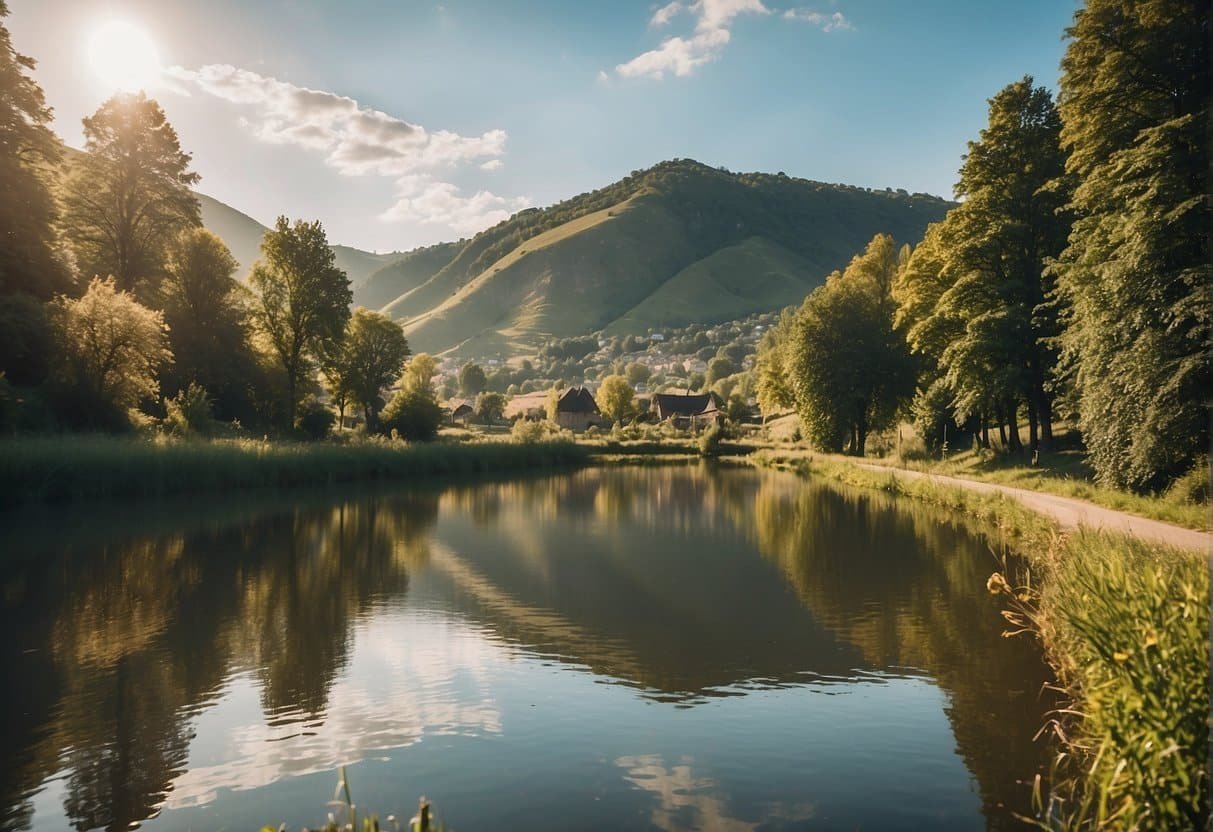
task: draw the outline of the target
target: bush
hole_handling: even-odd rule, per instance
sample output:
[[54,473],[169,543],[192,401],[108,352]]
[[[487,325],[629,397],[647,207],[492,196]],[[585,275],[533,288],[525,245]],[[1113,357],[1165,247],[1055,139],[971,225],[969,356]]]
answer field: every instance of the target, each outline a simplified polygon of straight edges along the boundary
[[424,389],[406,388],[397,393],[382,411],[380,418],[381,430],[390,433],[394,430],[400,438],[411,441],[431,441],[436,437],[443,417],[442,409],[430,393]]
[[724,431],[719,425],[714,423],[700,436],[698,444],[699,452],[700,456],[709,457],[719,455],[721,444],[724,438]]
[[1200,505],[1208,503],[1210,496],[1210,471],[1208,458],[1197,459],[1196,465],[1186,474],[1177,479],[1167,491],[1167,496],[1176,501],[1189,504]]
[[511,431],[511,438],[517,443],[528,444],[560,440],[565,437],[565,432],[549,421],[539,421],[520,419],[513,424]]
[[321,440],[328,436],[336,421],[336,417],[332,410],[314,397],[308,397],[299,406],[296,413],[295,430],[304,437],[311,440]]
[[166,410],[165,425],[172,433],[182,436],[211,436],[216,426],[212,414],[212,401],[206,390],[200,385],[191,382],[188,387],[179,391],[176,396],[165,402]]

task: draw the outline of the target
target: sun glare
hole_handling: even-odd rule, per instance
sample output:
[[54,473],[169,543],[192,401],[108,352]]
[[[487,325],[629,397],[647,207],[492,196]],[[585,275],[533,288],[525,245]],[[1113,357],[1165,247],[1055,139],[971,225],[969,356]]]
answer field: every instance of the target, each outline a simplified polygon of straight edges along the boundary
[[154,86],[161,73],[158,50],[153,40],[144,29],[125,21],[113,20],[103,24],[93,32],[88,41],[88,59],[92,70],[102,83],[111,88],[121,91],[133,91]]

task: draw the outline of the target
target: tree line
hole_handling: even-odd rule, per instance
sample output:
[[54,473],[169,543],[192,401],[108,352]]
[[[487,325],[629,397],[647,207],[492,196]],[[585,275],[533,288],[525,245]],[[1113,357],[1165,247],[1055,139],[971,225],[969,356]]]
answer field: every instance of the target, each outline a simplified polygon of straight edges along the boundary
[[238,264],[222,240],[202,227],[199,202],[191,189],[200,179],[160,105],[142,93],[114,95],[83,121],[84,153],[65,148],[49,126],[52,113],[32,76],[35,60],[16,52],[6,25],[7,4],[0,0],[0,176],[5,192],[0,211],[0,429],[125,429],[157,416],[181,432],[210,432],[228,424],[278,434],[324,435],[335,418],[317,399],[322,381],[344,427],[346,408],[356,405],[368,430],[395,430],[409,438],[432,438],[441,415],[433,387],[434,361],[427,355],[412,356],[401,327],[384,315],[361,308],[353,310],[349,277],[338,268],[321,223],[279,218],[266,235],[245,286],[236,279]]
[[991,430],[1012,453],[1024,450],[1020,429],[1026,419],[1028,450],[1048,449],[1059,414],[1078,427],[1097,478],[1108,486],[1155,491],[1197,464],[1209,446],[1210,347],[1209,64],[1209,7],[1198,2],[1088,0],[1069,26],[1058,98],[1026,76],[990,98],[988,122],[963,159],[955,189],[959,203],[912,249],[880,234],[842,271],[835,273],[765,336],[756,360],[756,390],[764,411],[796,408],[807,436],[821,448],[862,454],[868,434],[909,413],[929,447],[938,447],[945,435],[991,447]]

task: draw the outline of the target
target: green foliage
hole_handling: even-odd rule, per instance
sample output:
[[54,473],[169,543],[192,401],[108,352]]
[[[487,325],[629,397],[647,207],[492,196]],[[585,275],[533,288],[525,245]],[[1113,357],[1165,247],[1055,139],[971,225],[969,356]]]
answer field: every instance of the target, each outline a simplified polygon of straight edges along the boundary
[[249,422],[255,414],[255,392],[266,384],[260,372],[258,357],[250,339],[251,331],[245,290],[235,281],[236,262],[222,240],[204,228],[194,228],[183,232],[168,248],[162,287],[164,314],[170,345],[176,360],[163,372],[162,389],[169,396],[196,383],[212,394],[216,417],[225,421],[236,419]]
[[861,255],[856,256],[845,272],[831,274],[825,285],[814,291],[797,313],[786,335],[784,367],[801,422],[815,446],[832,452],[846,448],[851,453],[863,455],[868,432],[886,427],[913,390],[913,364],[904,341],[892,326],[894,305],[888,290],[898,267],[898,255],[891,237],[878,234]]
[[460,368],[458,376],[459,391],[463,396],[474,397],[486,390],[487,378],[482,366],[469,362]]
[[52,303],[51,318],[58,350],[54,377],[73,404],[63,415],[70,425],[112,425],[115,418],[136,407],[141,399],[155,397],[159,389],[157,378],[161,366],[172,359],[162,314],[140,305],[129,293],[116,290],[114,278],[92,280],[83,296],[77,300],[60,296]]
[[327,352],[321,361],[321,370],[339,414],[343,414],[347,399],[362,407],[368,430],[377,431],[378,415],[383,406],[383,393],[397,378],[410,351],[401,327],[386,316],[360,307],[354,310],[341,341]]
[[200,224],[200,205],[190,189],[200,178],[188,169],[192,157],[181,150],[177,135],[159,104],[141,92],[118,94],[103,102],[96,112],[83,120],[86,151],[64,185],[63,228],[85,276],[114,276],[117,288],[151,298],[162,273],[165,246],[182,230]]
[[1086,534],[1064,544],[1066,550],[1057,557],[1041,599],[1046,637],[1062,660],[1063,675],[1076,691],[1076,723],[1067,727],[1070,745],[1081,752],[1075,760],[1063,755],[1056,772],[1074,778],[1057,784],[1046,801],[1040,794],[1042,827],[1076,829],[1199,829],[1206,823],[1209,810],[1207,756],[1209,737],[1209,576],[1203,557],[1164,550],[1137,541]]
[[928,359],[927,385],[941,375],[952,392],[956,417],[963,422],[974,414],[983,420],[998,410],[1009,424],[1010,446],[1017,450],[1020,441],[1015,416],[1022,404],[1028,409],[1032,447],[1051,439],[1055,353],[1052,345],[1058,331],[1056,308],[1048,301],[1054,286],[1045,265],[1061,251],[1070,222],[1061,209],[1066,199],[1058,113],[1049,93],[1027,77],[1001,90],[990,101],[988,125],[969,147],[955,191],[965,200],[930,230],[899,272],[893,288],[899,307],[896,319],[914,350]]
[[[69,288],[70,274],[56,254],[57,243],[54,228],[57,217],[56,206],[48,185],[46,171],[60,161],[61,144],[49,127],[53,111],[46,105],[43,91],[31,75],[35,67],[34,60],[15,51],[8,28],[2,22],[9,12],[6,1],[0,0],[0,180],[3,184],[3,197],[0,201],[0,227],[4,234],[4,243],[0,248],[0,296],[21,293],[45,300]],[[0,369],[14,369],[0,351]]]
[[478,418],[485,424],[492,424],[500,419],[505,409],[507,402],[503,394],[495,392],[483,392],[476,398],[475,411]]
[[651,377],[651,371],[648,366],[639,362],[630,362],[625,369],[625,376],[627,383],[633,386],[646,382]]
[[624,377],[617,375],[609,375],[601,383],[595,398],[602,414],[617,424],[629,419],[635,415],[636,407],[633,388]]
[[1199,458],[1190,471],[1176,479],[1167,491],[1167,497],[1174,501],[1207,507],[1210,501],[1210,485],[1211,473],[1209,457]]
[[1209,230],[1210,7],[1199,0],[1145,0],[1132,4],[1111,0],[1091,0],[1076,13],[1062,65],[1061,91],[1062,141],[1069,153],[1066,170],[1075,185],[1072,207],[1078,218],[1055,272],[1066,325],[1061,337],[1063,364],[1074,387],[1079,422],[1100,482],[1147,491],[1159,488],[1192,465],[1209,447],[1208,393],[1213,387]]
[[297,434],[309,440],[316,441],[326,438],[331,431],[336,421],[336,416],[330,408],[313,396],[308,396],[301,402],[296,411],[294,429]]
[[173,397],[165,400],[166,416],[164,422],[166,427],[174,434],[180,436],[210,436],[216,427],[212,411],[212,401],[206,390],[198,384],[191,382],[187,387],[182,389]]
[[53,334],[48,316],[47,305],[32,295],[22,294],[0,295],[0,370],[15,384],[28,385],[41,383],[46,377],[54,349]]
[[715,357],[708,362],[707,369],[705,376],[705,384],[710,387],[714,385],[719,381],[736,372],[736,367],[731,361],[723,357]]
[[568,441],[571,436],[570,432],[561,430],[554,422],[526,419],[519,419],[511,426],[511,439],[515,442],[522,444],[533,444],[543,442]]
[[700,456],[707,457],[717,456],[720,452],[721,445],[724,438],[724,431],[719,424],[713,423],[700,436],[698,442],[698,451]]
[[431,441],[436,438],[442,418],[442,410],[435,400],[416,391],[400,391],[386,406],[382,415],[382,428],[395,434],[408,441]]
[[287,389],[286,415],[288,424],[293,424],[301,387],[314,361],[331,352],[340,340],[350,317],[351,292],[347,275],[335,266],[335,258],[319,222],[296,221],[292,226],[285,216],[279,216],[274,229],[266,232],[262,245],[262,258],[253,266],[249,282],[256,295],[254,317],[260,330],[267,339],[285,374]]

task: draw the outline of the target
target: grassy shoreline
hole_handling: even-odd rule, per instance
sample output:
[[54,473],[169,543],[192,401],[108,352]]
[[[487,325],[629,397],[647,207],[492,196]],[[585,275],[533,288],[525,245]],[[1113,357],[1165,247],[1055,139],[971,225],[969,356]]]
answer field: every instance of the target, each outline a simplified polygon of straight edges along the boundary
[[450,475],[563,468],[585,465],[590,459],[590,451],[569,441],[527,443],[485,442],[409,444],[384,440],[313,444],[251,440],[190,441],[166,438],[151,439],[98,436],[68,436],[0,440],[0,509],[40,503],[62,503],[93,499],[150,498],[272,488],[319,487],[364,482],[414,479]]
[[1032,578],[1028,585],[1012,585],[1001,575],[992,576],[987,589],[1004,597],[1010,629],[1025,631],[1040,640],[1071,703],[1050,725],[1060,748],[1047,794],[1038,787],[1036,824],[1045,829],[1201,829],[1208,817],[1209,679],[1209,575],[1204,554],[1148,544],[1122,535],[1084,531],[1065,534],[1052,522],[1004,495],[979,494],[957,487],[895,477],[847,461],[758,454],[752,463],[875,489],[951,508],[975,517],[1013,540],[1031,564]]

